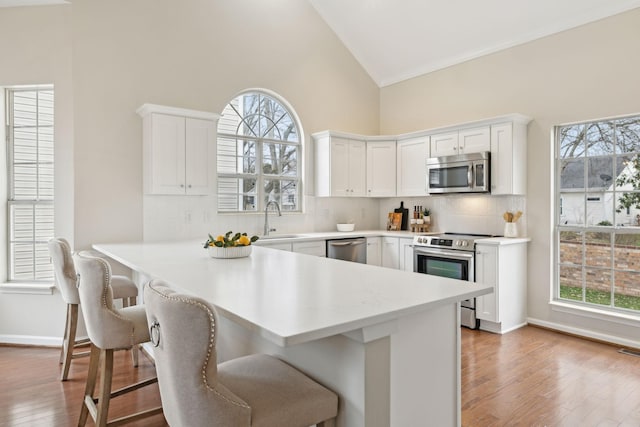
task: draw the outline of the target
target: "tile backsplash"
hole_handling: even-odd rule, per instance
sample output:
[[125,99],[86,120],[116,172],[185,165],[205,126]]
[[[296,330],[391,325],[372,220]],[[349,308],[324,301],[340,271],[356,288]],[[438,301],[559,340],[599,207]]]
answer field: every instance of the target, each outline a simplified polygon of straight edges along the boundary
[[522,211],[523,215],[518,222],[518,234],[524,237],[527,233],[526,196],[459,195],[441,195],[425,197],[413,198],[407,197],[401,198],[383,199],[380,203],[380,210],[381,214],[380,223],[381,228],[386,226],[387,214],[400,206],[400,202],[404,201],[404,207],[408,209],[411,216],[414,204],[431,210],[432,231],[504,235],[504,221],[502,216],[505,211]]
[[[269,226],[277,229],[276,233],[291,233],[335,231],[337,223],[354,222],[357,230],[385,229],[388,213],[399,207],[402,200],[410,215],[415,204],[431,209],[432,230],[502,235],[504,230],[502,215],[505,211],[523,211],[524,215],[518,222],[519,236],[526,236],[526,197],[520,196],[453,195],[412,198],[321,198],[305,195],[305,213],[284,214],[279,218],[275,212],[269,212]],[[206,239],[207,233],[218,234],[231,230],[263,235],[264,212],[249,214],[217,214],[215,196],[168,196],[146,195],[143,200],[143,237],[145,241],[159,241],[189,239]]]

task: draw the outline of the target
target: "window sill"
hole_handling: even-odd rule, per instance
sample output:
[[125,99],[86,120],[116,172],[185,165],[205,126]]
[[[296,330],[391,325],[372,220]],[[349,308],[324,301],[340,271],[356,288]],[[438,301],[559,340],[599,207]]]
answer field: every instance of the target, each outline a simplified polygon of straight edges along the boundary
[[587,317],[636,327],[640,326],[640,315],[636,315],[614,312],[603,310],[593,307],[587,307],[571,303],[556,301],[551,301],[550,303],[552,310],[584,317]]
[[35,283],[15,283],[12,282],[8,283],[0,283],[0,293],[11,294],[21,294],[44,295],[52,295],[55,287],[53,283],[49,284]]

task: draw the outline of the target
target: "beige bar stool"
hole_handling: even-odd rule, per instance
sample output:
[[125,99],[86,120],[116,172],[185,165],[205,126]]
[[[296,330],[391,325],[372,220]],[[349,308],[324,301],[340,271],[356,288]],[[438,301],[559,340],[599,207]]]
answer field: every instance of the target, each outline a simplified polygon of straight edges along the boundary
[[338,396],[331,391],[279,359],[263,354],[250,355],[217,364],[216,345],[218,321],[216,311],[212,305],[203,300],[175,292],[164,282],[154,279],[145,286],[144,297],[156,365],[160,393],[166,421],[172,426],[209,427],[246,426],[277,427],[318,425],[323,426],[334,426],[338,408]]
[[[78,320],[78,306],[80,302],[77,286],[77,279],[76,272],[69,243],[63,238],[54,238],[49,241],[48,246],[50,255],[53,265],[56,284],[67,306],[65,329],[60,358],[60,362],[63,366],[61,376],[62,381],[67,380],[72,359],[89,355],[89,352],[74,352],[75,348],[88,345],[89,339],[76,340],[76,335]],[[112,276],[112,286],[114,299],[122,299],[123,308],[137,303],[138,289],[134,282],[126,276]],[[134,366],[138,366],[138,353],[137,348],[132,348],[132,358]]]
[[[85,390],[78,426],[85,426],[89,413],[97,426],[118,425],[162,413],[161,407],[151,409],[126,416],[107,422],[110,400],[116,397],[150,384],[157,382],[157,378],[148,379],[112,392],[113,358],[113,350],[128,349],[145,342],[149,341],[149,333],[144,305],[137,305],[118,309],[113,306],[111,283],[112,279],[110,266],[104,259],[94,257],[84,251],[74,257],[79,279],[78,289],[84,317],[91,345],[89,368]],[[98,374],[100,374],[100,385],[96,399],[94,395]]]

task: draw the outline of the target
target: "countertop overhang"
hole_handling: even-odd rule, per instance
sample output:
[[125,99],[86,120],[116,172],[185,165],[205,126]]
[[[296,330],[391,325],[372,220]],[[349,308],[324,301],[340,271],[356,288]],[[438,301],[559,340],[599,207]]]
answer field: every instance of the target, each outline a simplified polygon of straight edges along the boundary
[[[254,245],[250,257],[234,259],[212,259],[199,240],[181,242],[97,244],[92,247],[148,278],[161,278],[177,290],[201,297],[214,304],[221,315],[257,333],[280,346],[290,346],[393,321],[404,316],[493,292],[492,286],[445,278],[277,250]],[[339,233],[344,237],[352,233]]]

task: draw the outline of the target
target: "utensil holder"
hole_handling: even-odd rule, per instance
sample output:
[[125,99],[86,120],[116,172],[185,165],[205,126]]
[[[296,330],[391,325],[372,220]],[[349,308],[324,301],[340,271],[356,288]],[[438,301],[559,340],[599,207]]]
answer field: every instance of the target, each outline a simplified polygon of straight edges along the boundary
[[517,223],[513,222],[506,222],[504,228],[504,236],[513,238],[514,237],[518,237]]

